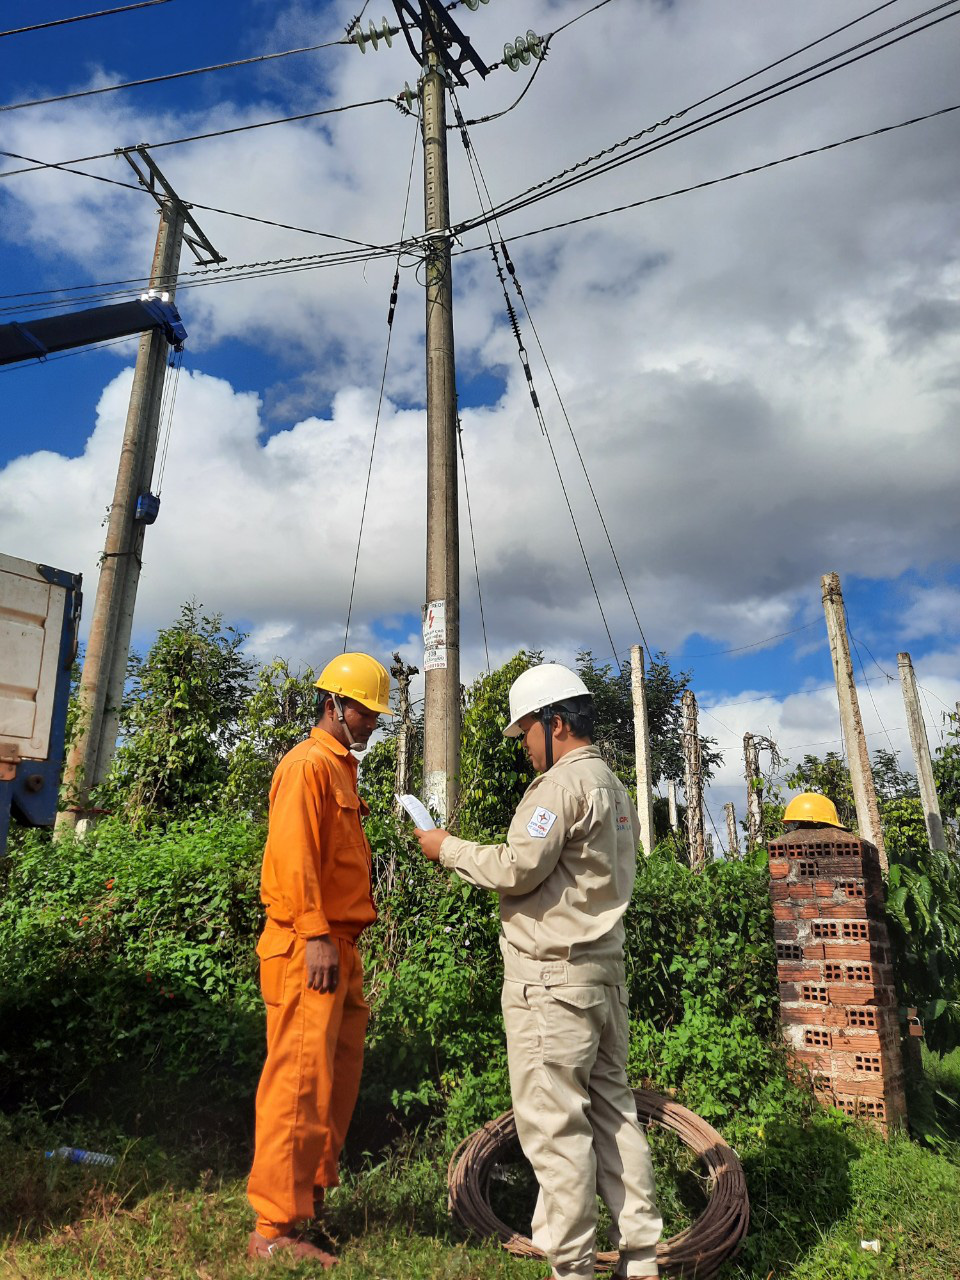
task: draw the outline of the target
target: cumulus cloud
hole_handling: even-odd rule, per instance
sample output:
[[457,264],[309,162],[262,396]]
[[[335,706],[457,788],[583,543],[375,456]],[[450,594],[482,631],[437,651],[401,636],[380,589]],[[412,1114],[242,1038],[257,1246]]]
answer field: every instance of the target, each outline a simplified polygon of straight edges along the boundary
[[[808,620],[824,570],[885,580],[955,559],[958,540],[958,175],[955,115],[644,208],[510,243],[511,253],[650,644],[674,649],[694,630],[735,647]],[[390,261],[199,288],[185,275],[178,299],[191,332],[158,522],[148,533],[137,629],[161,626],[189,594],[249,626],[257,650],[284,649],[305,662],[343,636],[383,354]],[[530,92],[514,112],[471,131],[492,197],[499,201],[773,61],[837,24],[836,6],[820,0],[768,14],[729,0],[607,6],[557,36]],[[534,416],[489,254],[473,231],[455,258],[457,355],[461,379],[492,373],[489,404],[462,403],[464,447],[491,649],[503,657],[525,643],[561,656],[589,646],[601,657],[607,644],[548,448]],[[378,244],[399,238],[416,122],[383,106],[161,150],[154,154],[185,198]],[[950,104],[955,76],[947,25],[504,219],[506,237],[686,186]],[[52,161],[394,94],[417,70],[400,40],[391,51],[326,50],[252,72],[242,99],[225,79],[203,99],[182,95],[176,109],[142,108],[133,92],[7,115],[9,149]],[[423,596],[424,488],[422,303],[416,270],[406,259],[353,607],[355,638],[402,634],[416,661],[416,618]],[[129,369],[108,382],[78,458],[23,453],[0,470],[0,531],[5,549],[95,571],[130,382]],[[51,171],[2,183],[4,240],[36,258],[49,282],[126,278],[144,272],[157,214],[148,198]],[[533,332],[521,311],[521,326],[550,432],[618,651],[636,639],[635,624]],[[198,219],[230,262],[258,262],[323,250],[329,241],[197,210]],[[550,32],[582,11],[576,0],[530,0],[520,24],[513,5],[486,6],[468,19],[478,50],[492,62],[520,25]],[[800,742],[835,736],[831,695],[801,694],[753,706],[752,725]],[[275,25],[265,49],[337,36],[352,7],[300,3],[255,11]],[[957,633],[956,590],[920,589],[900,620],[904,642]],[[204,372],[205,361],[242,340],[273,361],[256,395]],[[508,106],[528,77],[501,70],[457,95],[469,119]],[[466,523],[462,530],[465,669],[483,664]],[[478,202],[461,145],[451,133],[451,199],[456,218],[474,215]],[[882,26],[881,18],[804,56],[810,62]],[[419,176],[415,169],[407,231],[421,227]],[[120,160],[80,166],[127,180]],[[114,66],[94,78],[125,78],[128,69]]]

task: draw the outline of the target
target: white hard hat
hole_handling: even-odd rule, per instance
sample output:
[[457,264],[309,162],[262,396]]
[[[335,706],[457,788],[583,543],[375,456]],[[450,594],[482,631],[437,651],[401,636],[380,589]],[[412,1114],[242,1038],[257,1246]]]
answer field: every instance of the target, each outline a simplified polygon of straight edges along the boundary
[[509,692],[509,710],[511,721],[503,735],[514,738],[520,735],[518,723],[522,717],[569,698],[589,696],[590,692],[578,674],[561,664],[546,663],[530,668],[519,676],[512,685]]

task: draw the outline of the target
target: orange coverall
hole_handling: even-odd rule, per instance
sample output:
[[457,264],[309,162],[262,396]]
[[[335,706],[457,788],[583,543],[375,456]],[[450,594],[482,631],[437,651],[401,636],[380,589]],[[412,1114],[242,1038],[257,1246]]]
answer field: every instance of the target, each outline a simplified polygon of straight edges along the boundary
[[[256,1098],[256,1147],[247,1196],[257,1215],[257,1230],[269,1239],[287,1233],[295,1222],[313,1215],[314,1188],[338,1185],[338,1161],[358,1093],[369,1008],[363,998],[361,961],[355,945],[359,933],[377,917],[371,894],[371,853],[360,819],[368,810],[356,792],[358,762],[349,750],[321,728],[281,759],[271,786],[268,836],[262,865],[261,894],[268,920],[258,943],[261,989],[267,1012],[267,1055]],[[321,993],[306,986],[305,952],[307,939],[329,934],[339,949],[339,981],[334,993]]]

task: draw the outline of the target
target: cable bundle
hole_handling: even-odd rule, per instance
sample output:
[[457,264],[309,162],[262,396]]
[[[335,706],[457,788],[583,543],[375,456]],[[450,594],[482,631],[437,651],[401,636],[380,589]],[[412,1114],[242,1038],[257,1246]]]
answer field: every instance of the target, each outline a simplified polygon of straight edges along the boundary
[[[635,1090],[639,1119],[647,1126],[654,1125],[676,1132],[683,1142],[699,1155],[709,1177],[710,1193],[706,1209],[687,1229],[657,1245],[657,1262],[662,1274],[708,1280],[715,1275],[723,1262],[737,1250],[749,1226],[749,1201],[744,1173],[738,1157],[715,1130],[694,1113],[666,1097],[643,1090]],[[452,1217],[469,1232],[484,1238],[496,1237],[507,1251],[520,1258],[544,1258],[544,1254],[529,1240],[498,1219],[489,1204],[490,1177],[507,1150],[517,1141],[513,1110],[509,1110],[465,1139],[453,1154],[448,1171],[449,1206]],[[597,1254],[596,1271],[610,1271],[619,1260],[616,1251]]]

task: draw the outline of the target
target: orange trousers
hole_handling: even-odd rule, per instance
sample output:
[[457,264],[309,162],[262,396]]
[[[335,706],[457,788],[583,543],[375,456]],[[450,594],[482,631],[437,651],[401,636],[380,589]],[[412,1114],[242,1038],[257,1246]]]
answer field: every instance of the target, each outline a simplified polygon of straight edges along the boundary
[[306,987],[305,942],[288,930],[268,926],[258,945],[261,988],[267,1011],[267,1056],[257,1092],[255,1157],[248,1184],[248,1198],[257,1216],[257,1230],[268,1238],[287,1233],[297,1221],[313,1216],[314,1188],[338,1185],[338,1162],[358,1094],[369,1009],[363,997],[362,964],[356,946],[346,939],[335,938],[340,954],[339,982],[335,993],[321,993]]

